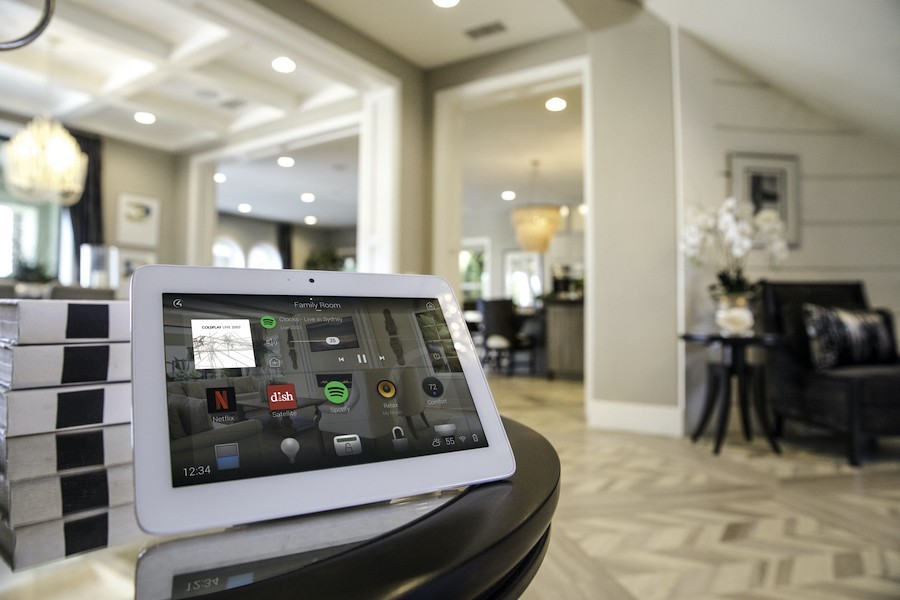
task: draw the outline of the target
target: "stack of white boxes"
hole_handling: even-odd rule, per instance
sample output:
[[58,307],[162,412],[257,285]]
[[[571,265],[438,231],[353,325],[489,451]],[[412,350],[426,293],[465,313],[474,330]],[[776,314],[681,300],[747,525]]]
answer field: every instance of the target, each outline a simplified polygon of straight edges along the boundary
[[128,301],[0,300],[0,554],[15,570],[131,539],[140,534],[135,518],[131,436],[131,369],[129,309]]

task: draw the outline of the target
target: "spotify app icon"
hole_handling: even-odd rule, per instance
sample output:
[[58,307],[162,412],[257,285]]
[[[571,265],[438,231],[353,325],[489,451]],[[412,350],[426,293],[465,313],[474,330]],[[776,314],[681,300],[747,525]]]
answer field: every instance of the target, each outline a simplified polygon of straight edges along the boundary
[[325,397],[328,401],[334,404],[343,404],[349,398],[349,391],[346,385],[338,381],[331,381],[324,386]]

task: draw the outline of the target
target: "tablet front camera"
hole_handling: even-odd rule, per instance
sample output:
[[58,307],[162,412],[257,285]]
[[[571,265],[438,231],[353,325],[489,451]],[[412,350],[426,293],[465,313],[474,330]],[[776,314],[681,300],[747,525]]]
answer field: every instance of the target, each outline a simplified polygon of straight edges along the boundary
[[309,278],[309,283],[315,283],[315,279],[313,278]]

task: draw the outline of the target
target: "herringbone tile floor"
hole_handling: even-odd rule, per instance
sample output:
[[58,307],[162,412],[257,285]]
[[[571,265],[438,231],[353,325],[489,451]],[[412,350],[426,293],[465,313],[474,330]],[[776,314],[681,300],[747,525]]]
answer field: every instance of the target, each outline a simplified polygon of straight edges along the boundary
[[562,490],[545,562],[524,596],[526,600],[599,598],[652,600],[699,599],[758,599],[831,600],[849,598],[900,599],[900,440],[883,440],[879,452],[860,470],[846,465],[841,440],[794,435],[785,439],[783,456],[774,455],[760,437],[748,444],[738,435],[730,435],[719,457],[711,455],[711,441],[666,438],[586,429],[583,414],[583,389],[580,383],[520,378],[491,377],[491,386],[502,414],[540,431],[557,449],[562,462]]

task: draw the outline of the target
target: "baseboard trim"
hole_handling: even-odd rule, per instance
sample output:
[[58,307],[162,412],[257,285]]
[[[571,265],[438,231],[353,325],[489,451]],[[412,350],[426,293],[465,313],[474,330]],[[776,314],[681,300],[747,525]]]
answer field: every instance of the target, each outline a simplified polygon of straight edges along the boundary
[[684,418],[681,409],[677,406],[668,406],[629,402],[589,399],[586,406],[586,411],[588,426],[592,428],[640,433],[673,437],[682,437],[684,433]]

